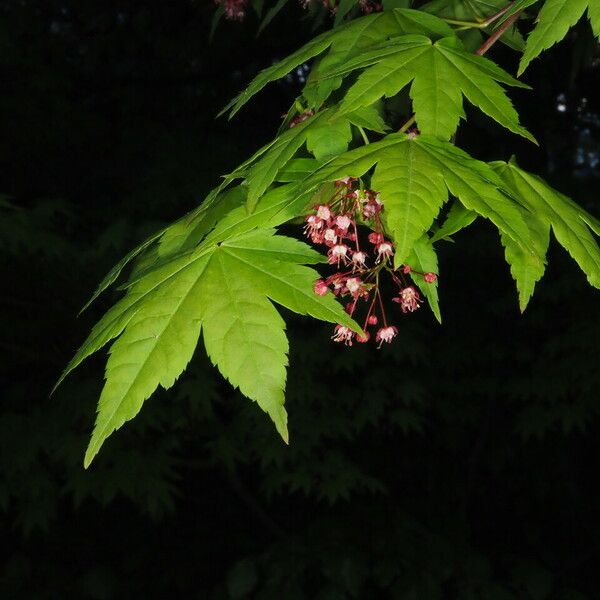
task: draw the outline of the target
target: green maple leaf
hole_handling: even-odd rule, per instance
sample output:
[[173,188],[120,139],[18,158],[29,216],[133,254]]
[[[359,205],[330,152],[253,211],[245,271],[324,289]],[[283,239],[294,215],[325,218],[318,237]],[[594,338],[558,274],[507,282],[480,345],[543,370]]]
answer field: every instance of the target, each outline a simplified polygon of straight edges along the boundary
[[[595,36],[600,37],[600,3],[596,0],[546,0],[537,17],[537,25],[527,38],[525,50],[519,65],[518,74],[522,74],[533,59],[540,55],[543,51],[549,48],[564,38],[570,28],[576,24],[583,15],[586,10]],[[528,1],[527,5],[532,4]]]
[[[541,232],[533,239],[540,238],[544,245],[547,232],[551,227],[557,240],[568,252],[586,275],[590,285],[600,289],[600,250],[593,234],[595,218],[587,213],[570,199],[556,191],[540,178],[518,167],[515,161],[507,163],[500,162],[493,163],[493,167],[501,176],[504,182],[528,211],[527,220],[533,223],[533,227]],[[543,269],[533,274],[541,276]]]
[[410,276],[426,298],[431,309],[438,322],[442,323],[440,308],[439,309],[438,285],[437,279],[431,283],[426,282],[423,276],[414,271],[419,271],[422,273],[432,272],[431,273],[439,274],[437,256],[431,240],[428,235],[424,234],[413,245],[412,251],[406,262],[414,269]]
[[417,10],[405,9],[396,9],[362,17],[320,35],[298,50],[278,63],[260,72],[245,89],[224,108],[220,114],[230,112],[230,118],[236,114],[251,98],[269,83],[283,77],[297,67],[318,56],[327,50],[332,49],[324,65],[318,66],[311,75],[307,87],[306,98],[310,99],[311,107],[316,109],[340,83],[327,82],[327,89],[317,90],[311,87],[311,79],[322,67],[328,70],[343,63],[349,58],[359,54],[368,46],[403,33],[418,33],[428,35],[435,39],[446,36],[452,35],[452,29],[440,19]]
[[380,141],[348,152],[330,161],[302,182],[302,189],[310,189],[323,183],[349,176],[361,177],[375,167],[371,180],[371,188],[379,192],[384,203],[383,218],[395,244],[395,264],[399,265],[405,262],[415,243],[430,227],[450,194],[459,198],[465,207],[490,220],[503,232],[526,250],[528,246],[530,234],[522,216],[521,208],[510,195],[499,176],[487,165],[474,159],[451,144],[430,136],[416,136],[393,134]]
[[367,51],[328,76],[347,75],[357,69],[365,69],[348,91],[341,104],[340,111],[344,113],[369,105],[383,97],[394,96],[411,83],[410,95],[420,132],[448,139],[456,132],[460,118],[464,118],[463,95],[474,105],[509,130],[535,142],[533,136],[519,124],[518,114],[499,83],[520,87],[524,86],[488,59],[467,52],[456,37],[443,38],[434,43],[427,37],[419,35],[402,35]]
[[229,381],[270,415],[282,437],[287,440],[286,414],[283,407],[288,345],[283,323],[271,300],[297,313],[359,329],[331,294],[322,297],[314,294],[312,287],[319,273],[303,265],[324,262],[324,257],[301,242],[275,234],[273,229],[253,229],[236,235],[234,228],[226,226],[193,250],[176,256],[171,260],[147,272],[129,286],[126,296],[110,310],[94,329],[67,371],[72,369],[91,353],[115,337],[106,369],[106,382],[100,398],[96,423],[84,462],[87,467],[107,437],[138,413],[143,403],[159,385],[166,389],[173,385],[190,360],[202,329],[207,351],[212,361]]

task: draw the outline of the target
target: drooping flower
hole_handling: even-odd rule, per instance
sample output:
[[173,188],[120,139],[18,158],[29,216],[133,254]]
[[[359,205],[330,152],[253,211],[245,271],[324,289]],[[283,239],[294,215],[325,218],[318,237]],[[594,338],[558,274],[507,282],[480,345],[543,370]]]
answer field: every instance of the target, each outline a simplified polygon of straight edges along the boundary
[[308,215],[305,219],[306,225],[305,223],[304,229],[305,233],[308,237],[312,237],[314,234],[322,229],[324,224],[324,221],[316,215]]
[[329,264],[335,264],[340,265],[340,263],[347,264],[348,262],[348,254],[349,248],[344,244],[335,244],[328,252],[328,260]]
[[424,278],[425,282],[430,283],[432,283],[436,281],[437,280],[437,276],[435,273],[431,272],[426,272],[428,273],[424,273]]
[[248,0],[216,0],[216,4],[221,5],[223,8],[227,19],[241,21],[245,16],[245,11]]
[[356,277],[351,277],[346,280],[346,287],[353,297],[357,297],[360,295],[362,288],[362,282],[360,278]]
[[345,326],[338,324],[334,330],[334,335],[330,338],[336,342],[343,342],[345,345],[350,346],[352,345],[352,340],[354,333],[352,330]]
[[380,349],[383,342],[391,343],[395,336],[397,335],[398,331],[397,327],[393,326],[389,326],[381,328],[377,331],[376,337],[376,341],[380,343],[378,346]]
[[346,232],[352,223],[352,222],[351,218],[346,215],[340,215],[336,217],[335,223],[341,232]]
[[384,241],[376,245],[377,256],[376,261],[377,263],[383,260],[387,260],[391,256],[393,255],[393,247],[391,243],[386,241]]
[[362,268],[366,267],[366,260],[367,256],[365,252],[359,251],[358,251],[353,253],[352,257],[352,261],[354,268]]
[[411,273],[412,269],[411,266],[407,265],[404,265],[402,269],[402,271],[404,274],[408,274]]
[[337,241],[337,236],[335,230],[330,228],[327,228],[323,233],[323,238],[326,244],[331,246],[335,244]]
[[375,245],[382,243],[383,241],[384,243],[384,237],[382,233],[372,231],[368,236],[368,241]]
[[408,286],[400,290],[399,297],[391,299],[395,302],[399,303],[401,308],[404,313],[409,312],[413,312],[419,308],[419,304],[423,302],[420,297],[416,289],[412,286]]
[[368,342],[370,338],[370,334],[369,332],[365,332],[365,335],[363,336],[356,334],[356,338],[355,338],[358,343],[364,343]]
[[327,205],[320,205],[316,207],[316,216],[321,219],[325,220],[329,220],[331,217],[331,211],[329,206]]
[[326,283],[321,279],[320,279],[315,282],[314,287],[314,291],[316,295],[322,296],[326,295],[329,290],[329,289]]
[[370,325],[376,325],[378,322],[378,317],[375,315],[370,315],[367,320],[367,324]]

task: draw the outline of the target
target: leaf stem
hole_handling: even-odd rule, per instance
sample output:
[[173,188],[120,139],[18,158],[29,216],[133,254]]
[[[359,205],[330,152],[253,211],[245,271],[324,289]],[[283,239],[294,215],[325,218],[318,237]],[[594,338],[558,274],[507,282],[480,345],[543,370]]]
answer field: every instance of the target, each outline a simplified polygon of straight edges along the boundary
[[413,114],[413,116],[405,122],[399,130],[400,133],[404,133],[406,131],[415,123],[416,119],[416,115]]
[[369,140],[365,132],[363,127],[359,126],[357,126],[358,129],[362,137],[365,144],[365,145],[369,145]]
[[480,56],[484,55],[507,30],[507,29],[511,27],[520,16],[523,11],[518,11],[512,15],[497,28],[487,40],[483,43],[481,47],[476,50],[475,54]]
[[504,8],[483,20],[478,20],[474,22],[454,19],[443,18],[442,20],[451,25],[456,25],[465,28],[475,28],[482,29],[487,27],[500,18],[510,10],[514,3],[514,0]]

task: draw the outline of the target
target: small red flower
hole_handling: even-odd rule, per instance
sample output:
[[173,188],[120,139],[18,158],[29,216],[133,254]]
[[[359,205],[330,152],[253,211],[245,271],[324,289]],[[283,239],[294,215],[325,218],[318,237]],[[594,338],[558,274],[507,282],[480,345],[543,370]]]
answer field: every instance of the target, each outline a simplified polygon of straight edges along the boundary
[[327,245],[332,246],[337,242],[337,236],[335,230],[330,228],[326,228],[323,233],[323,237],[324,241]]
[[383,342],[391,343],[395,336],[397,335],[398,331],[397,327],[393,326],[389,326],[381,328],[377,331],[376,337],[376,341],[379,342],[379,347],[380,349]]
[[338,228],[343,232],[345,233],[353,222],[351,218],[346,215],[340,215],[336,217],[335,223]]
[[412,286],[408,286],[400,290],[399,297],[391,299],[395,302],[399,303],[403,313],[409,312],[413,312],[419,308],[419,304],[423,302],[420,297],[416,289]]
[[316,207],[316,215],[319,219],[328,220],[331,218],[331,211],[329,206],[327,205],[320,205]]
[[356,277],[346,279],[346,286],[347,290],[351,293],[354,298],[358,297],[361,293],[362,287],[362,283],[361,279]]
[[334,330],[334,334],[331,339],[336,342],[343,342],[345,345],[350,346],[352,345],[352,339],[355,333],[347,327],[337,324]]
[[378,232],[371,232],[368,237],[369,242],[370,242],[376,245],[384,242],[384,235]]
[[378,322],[378,317],[375,315],[370,315],[367,320],[367,324],[370,325],[376,325]]
[[320,279],[315,282],[314,287],[314,291],[316,295],[322,296],[326,295],[329,290],[329,289],[326,283],[321,279]]
[[436,281],[437,280],[437,276],[436,274],[431,272],[428,272],[424,274],[424,278],[425,282],[430,283],[432,283]]
[[352,261],[354,268],[364,268],[366,265],[367,254],[361,251],[358,251],[353,253],[352,257]]
[[407,265],[404,265],[402,271],[404,274],[408,274],[411,273],[412,269],[411,266]]
[[393,253],[393,247],[391,243],[386,241],[384,241],[376,245],[377,256],[376,261],[377,263],[383,260],[387,260]]
[[340,265],[340,263],[347,264],[348,262],[348,254],[349,248],[344,244],[335,244],[328,252],[328,260],[329,264],[335,264]]

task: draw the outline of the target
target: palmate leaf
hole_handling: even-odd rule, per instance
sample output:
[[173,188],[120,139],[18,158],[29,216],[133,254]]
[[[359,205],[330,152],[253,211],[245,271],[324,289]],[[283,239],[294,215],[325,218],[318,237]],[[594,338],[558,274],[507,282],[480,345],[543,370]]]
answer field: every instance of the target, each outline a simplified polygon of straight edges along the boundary
[[349,61],[341,68],[329,76],[346,75],[357,69],[365,69],[354,85],[350,87],[341,104],[341,112],[348,112],[373,103],[381,98],[394,96],[412,82],[410,94],[420,132],[448,139],[455,133],[460,117],[465,118],[462,103],[463,95],[483,112],[511,131],[535,142],[533,136],[519,124],[518,114],[503,89],[498,82],[519,87],[524,86],[487,59],[466,52],[460,41],[454,37],[444,38],[432,44],[429,38],[417,34],[397,37],[371,49],[355,59]]
[[600,289],[600,250],[588,223],[594,223],[594,217],[588,214],[571,200],[552,188],[540,178],[518,167],[515,161],[507,163],[498,162],[493,164],[494,169],[500,174],[503,180],[522,204],[540,221],[551,228],[557,240],[569,253],[586,275],[590,285]]
[[357,20],[360,24],[357,28],[355,37],[342,36],[333,42],[329,52],[312,69],[306,85],[303,91],[303,95],[311,108],[317,109],[326,101],[330,94],[342,84],[342,77],[331,77],[327,75],[344,66],[347,61],[360,55],[366,51],[390,38],[405,34],[421,34],[433,40],[454,35],[452,28],[443,21],[432,15],[415,10],[394,10],[367,18]]
[[564,38],[570,28],[576,24],[587,9],[593,31],[596,36],[600,38],[600,3],[596,0],[546,0],[537,17],[537,25],[528,37],[525,50],[520,62],[518,72],[519,76],[524,72],[532,60],[538,56],[545,50],[549,48]]
[[106,371],[106,383],[99,402],[97,422],[85,458],[85,466],[89,465],[106,438],[138,413],[143,403],[159,385],[166,389],[172,385],[190,361],[202,327],[208,354],[224,376],[270,415],[283,438],[287,440],[286,414],[283,405],[288,346],[282,319],[269,301],[270,299],[295,312],[330,322],[341,323],[360,331],[331,294],[323,297],[314,294],[312,287],[319,274],[304,265],[324,261],[323,257],[302,242],[276,235],[273,229],[254,229],[249,232],[224,239],[220,243],[208,242],[145,274],[127,290],[127,294],[101,321],[83,347],[89,349],[118,336],[111,349]]
[[459,198],[465,207],[488,219],[526,251],[530,244],[530,234],[521,214],[521,208],[511,197],[499,176],[487,165],[474,159],[451,144],[430,136],[416,136],[393,134],[380,141],[348,152],[330,161],[302,182],[301,189],[310,189],[323,183],[349,176],[361,177],[375,166],[371,181],[371,187],[380,193],[385,208],[383,214],[386,224],[395,244],[395,261],[397,265],[405,262],[415,243],[430,227],[450,193]]
[[[326,67],[341,64],[350,57],[361,52],[369,45],[380,42],[391,36],[403,33],[418,33],[430,35],[435,39],[453,34],[451,28],[441,20],[416,10],[404,9],[397,9],[365,16],[342,25],[332,31],[328,31],[318,36],[300,49],[278,63],[260,72],[244,91],[234,98],[219,114],[229,113],[231,119],[251,98],[269,83],[281,78],[300,65],[321,54],[331,47],[331,53],[336,55]],[[328,84],[328,92],[324,95],[318,94],[321,103],[335,87]]]
[[[188,248],[187,243],[191,236],[195,236],[203,221],[197,211],[193,211],[187,220],[189,227],[186,234],[179,229],[184,220],[179,220],[172,225],[178,232],[167,244],[171,251],[168,255],[164,249],[159,257],[157,252],[154,259],[149,261],[145,268],[135,271],[122,289],[127,289],[128,293],[112,307],[92,329],[91,333],[64,370],[54,388],[58,387],[67,376],[88,357],[100,349],[108,342],[120,335],[129,322],[146,301],[161,286],[169,282],[181,269],[202,258],[213,250],[214,246],[229,238],[241,235],[259,227],[275,227],[305,212],[310,200],[310,193],[295,194],[296,187],[289,184],[273,189],[264,195],[254,213],[249,215],[244,205],[233,209],[222,218],[214,229],[208,233],[200,245],[194,248]],[[234,188],[226,197],[242,199],[246,196]],[[215,203],[212,207],[213,211],[220,208],[220,203]],[[173,239],[178,239],[180,243],[179,248],[173,244]]]

